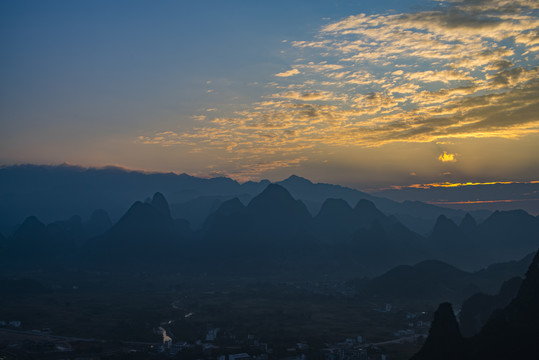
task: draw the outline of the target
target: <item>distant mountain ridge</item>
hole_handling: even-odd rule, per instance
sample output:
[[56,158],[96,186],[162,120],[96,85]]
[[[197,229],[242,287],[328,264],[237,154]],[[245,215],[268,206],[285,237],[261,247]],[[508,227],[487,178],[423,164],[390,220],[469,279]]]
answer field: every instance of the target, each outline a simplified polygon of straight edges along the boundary
[[397,299],[435,300],[439,302],[454,301],[459,302],[479,292],[485,297],[494,297],[492,308],[499,302],[504,303],[506,296],[500,300],[492,295],[485,295],[496,293],[502,283],[508,279],[523,276],[533,260],[535,253],[531,253],[518,261],[507,262],[494,264],[479,271],[467,272],[439,260],[426,260],[413,265],[400,265],[373,279],[364,285],[363,291],[389,301]]
[[[16,165],[0,167],[0,229],[9,229],[21,223],[27,216],[34,215],[46,222],[48,222],[78,214],[83,217],[87,217],[96,209],[105,209],[113,219],[118,219],[135,198],[141,200],[156,192],[161,192],[171,204],[172,216],[185,218],[190,221],[193,228],[201,226],[205,218],[222,202],[234,197],[239,197],[242,201],[247,202],[265,189],[270,182],[266,179],[256,183],[251,181],[241,184],[229,178],[220,177],[209,179],[199,178],[185,174],[163,173],[146,173],[111,167],[99,169],[65,165],[54,166],[38,165]],[[394,214],[409,227],[420,232],[430,228],[430,222],[440,214],[454,218],[463,218],[465,212],[417,202],[409,202],[399,203],[391,200],[373,196],[358,190],[330,184],[314,183],[306,179],[293,175],[283,181],[277,182],[289,191],[294,198],[302,200],[312,215],[316,215],[326,198],[340,198],[354,205],[361,199],[371,200],[383,213]],[[477,216],[481,218],[488,216],[489,212],[478,212]]]

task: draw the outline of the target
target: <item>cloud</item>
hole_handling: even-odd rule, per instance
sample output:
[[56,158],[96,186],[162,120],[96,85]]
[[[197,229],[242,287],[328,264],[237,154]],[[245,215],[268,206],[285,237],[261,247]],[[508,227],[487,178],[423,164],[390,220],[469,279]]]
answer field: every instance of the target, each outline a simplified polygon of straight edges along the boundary
[[428,83],[431,82],[435,82],[439,81],[447,84],[452,81],[456,81],[473,80],[474,78],[468,74],[462,71],[453,71],[449,70],[435,71],[430,70],[422,72],[415,72],[406,74],[405,78],[409,80],[414,80]]
[[539,199],[504,199],[502,200],[478,200],[470,201],[472,200],[466,201],[428,201],[427,203],[435,205],[458,205],[475,204],[479,204],[502,203],[510,203],[514,202],[531,201],[539,201]]
[[300,74],[300,71],[294,68],[295,69],[293,69],[283,72],[275,74],[275,76],[280,77],[289,77],[295,75]]
[[505,70],[515,65],[511,62],[507,60],[497,60],[495,61],[494,61],[486,67],[486,70],[493,70],[498,71]]
[[437,158],[442,162],[456,162],[456,154],[448,153],[446,151],[442,151],[444,152]]
[[384,94],[378,93],[373,92],[366,95],[362,95],[357,97],[353,100],[356,104],[355,106],[360,109],[364,112],[370,114],[375,114],[383,110],[393,108],[397,106],[398,102],[392,97]]
[[389,87],[388,90],[390,93],[411,94],[415,93],[421,88],[419,85],[411,83],[406,83],[401,85]]
[[343,65],[337,64],[329,64],[325,61],[323,61],[316,64],[314,62],[310,62],[306,64],[299,64],[294,67],[315,72],[328,72],[343,69],[344,67]]
[[492,83],[496,85],[512,85],[517,84],[520,76],[525,70],[520,67],[515,67],[513,68],[506,68],[492,75],[487,75],[487,79],[491,80]]
[[328,91],[308,92],[291,91],[289,92],[279,93],[270,95],[273,98],[282,98],[286,99],[306,101],[321,100],[335,100],[334,94]]
[[518,181],[492,181],[488,182],[475,182],[457,183],[445,182],[441,183],[419,184],[410,185],[407,187],[416,188],[435,188],[440,187],[444,188],[461,187],[477,186],[492,185],[498,185],[521,184],[539,184],[539,181],[524,181],[526,182]]
[[[157,132],[139,139],[140,143],[167,146],[181,145],[214,150],[222,155],[222,161],[235,160],[236,175],[268,171],[280,159],[306,159],[328,147],[373,147],[393,143],[417,142],[452,143],[455,139],[478,138],[503,138],[514,139],[539,132],[539,58],[535,56],[539,48],[537,1],[475,0],[471,1],[446,1],[432,10],[403,13],[357,14],[324,25],[313,38],[284,43],[296,57],[289,70],[278,73],[265,85],[260,99],[249,104],[228,107],[226,115],[214,108],[215,117],[202,119],[192,128],[180,133]],[[443,162],[456,161],[456,154],[444,152],[438,159]]]

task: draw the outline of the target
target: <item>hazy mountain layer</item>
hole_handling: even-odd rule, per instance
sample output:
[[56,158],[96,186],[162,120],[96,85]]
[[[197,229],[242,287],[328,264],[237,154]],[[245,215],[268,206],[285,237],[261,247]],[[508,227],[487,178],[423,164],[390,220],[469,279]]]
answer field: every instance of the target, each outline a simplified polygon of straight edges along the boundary
[[[466,270],[477,270],[495,262],[502,262],[521,258],[539,245],[539,220],[522,211],[496,212],[482,223],[477,224],[474,218],[467,215],[459,226],[443,215],[439,216],[428,237],[421,236],[400,223],[396,217],[384,214],[369,200],[361,199],[352,207],[343,199],[326,199],[317,216],[313,217],[301,200],[295,199],[282,185],[270,184],[245,206],[237,197],[223,202],[206,219],[199,230],[194,231],[184,219],[173,219],[167,199],[163,194],[157,193],[145,202],[136,201],[112,227],[107,214],[102,210],[96,211],[86,223],[76,216],[46,225],[35,217],[29,217],[13,234],[3,241],[5,261],[24,262],[34,265],[41,262],[71,264],[75,266],[106,266],[117,268],[136,266],[151,269],[158,265],[162,270],[255,276],[286,277],[307,277],[326,276],[339,277],[374,276],[399,265],[414,264],[424,260],[437,259]],[[413,272],[413,269],[403,268],[399,273]]]
[[[101,169],[85,168],[67,165],[55,166],[20,165],[0,168],[0,229],[11,231],[13,227],[22,223],[26,217],[33,215],[46,222],[67,218],[76,213],[86,219],[95,209],[105,209],[113,219],[119,219],[134,200],[143,200],[155,192],[162,192],[171,204],[172,215],[176,218],[184,218],[190,221],[193,228],[198,228],[218,204],[233,197],[238,197],[246,203],[265,189],[269,181],[239,183],[231,179],[222,177],[209,179],[199,178],[184,174],[162,173],[146,173],[110,167]],[[407,202],[401,203],[368,194],[354,189],[328,184],[315,184],[306,179],[293,176],[278,183],[287,189],[295,199],[301,199],[313,215],[317,214],[324,201],[328,198],[343,199],[353,206],[361,199],[371,200],[385,214],[396,214],[400,221],[416,231],[423,233],[430,229],[432,220],[441,214],[453,218],[462,218],[465,213],[461,211],[446,209],[420,202]],[[481,218],[488,216],[489,212],[477,212],[476,217]]]

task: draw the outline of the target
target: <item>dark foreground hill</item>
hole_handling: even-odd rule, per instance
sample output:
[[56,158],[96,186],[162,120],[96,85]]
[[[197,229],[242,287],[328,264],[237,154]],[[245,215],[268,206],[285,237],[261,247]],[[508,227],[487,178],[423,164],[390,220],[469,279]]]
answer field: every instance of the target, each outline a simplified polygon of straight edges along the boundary
[[459,317],[460,323],[460,329],[463,336],[468,337],[478,334],[495,310],[504,308],[515,298],[522,283],[522,278],[517,276],[505,281],[502,285],[498,294],[492,295],[481,292],[474,295],[464,301]]
[[434,317],[429,336],[421,350],[411,360],[436,359],[458,360],[485,359],[539,359],[539,342],[537,341],[539,332],[539,252],[538,252],[528,270],[515,298],[504,308],[494,312],[478,334],[470,338],[464,338],[462,335],[450,304],[446,303],[441,304]]

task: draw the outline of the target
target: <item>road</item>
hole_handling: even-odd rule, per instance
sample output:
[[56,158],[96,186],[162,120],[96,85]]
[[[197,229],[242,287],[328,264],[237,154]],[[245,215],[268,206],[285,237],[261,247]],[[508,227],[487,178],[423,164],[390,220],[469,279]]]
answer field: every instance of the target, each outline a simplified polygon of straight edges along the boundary
[[366,344],[366,346],[379,346],[391,344],[399,344],[405,342],[411,342],[416,340],[420,337],[421,337],[425,336],[421,334],[417,334],[392,340],[391,340],[375,343]]

